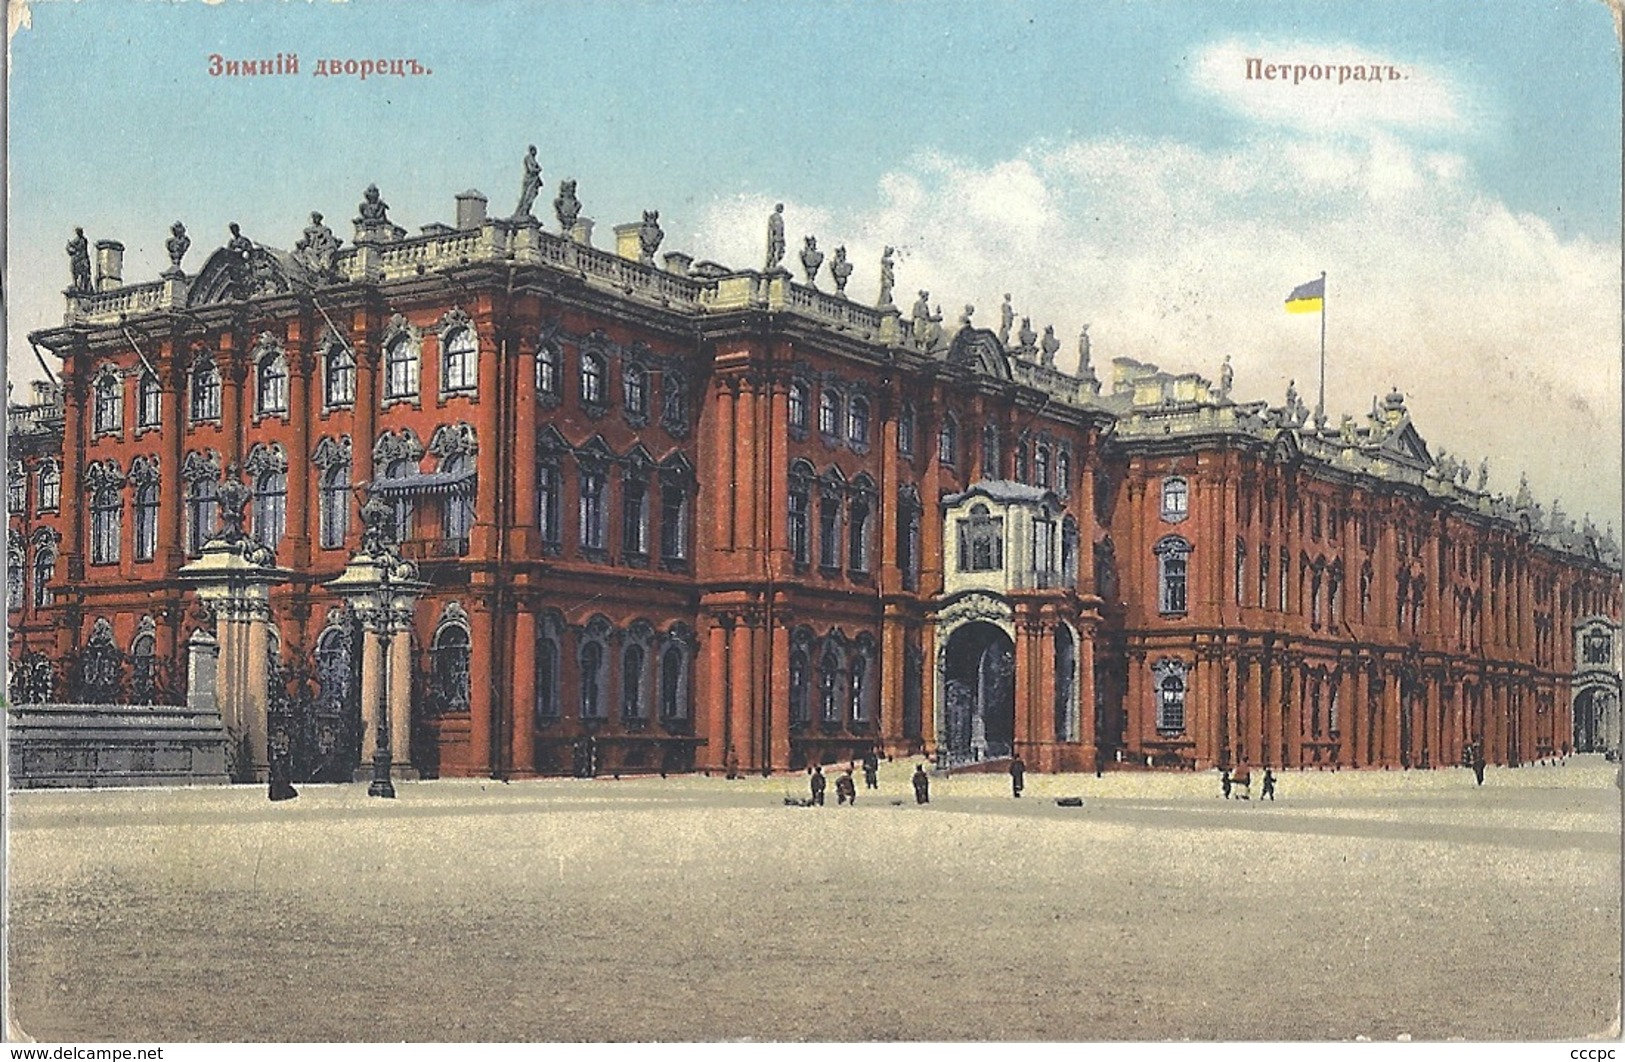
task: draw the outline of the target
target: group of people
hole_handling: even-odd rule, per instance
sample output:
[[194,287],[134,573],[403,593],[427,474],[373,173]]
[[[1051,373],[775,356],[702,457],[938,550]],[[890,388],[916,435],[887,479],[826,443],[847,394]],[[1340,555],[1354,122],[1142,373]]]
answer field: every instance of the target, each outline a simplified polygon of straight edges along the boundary
[[[854,779],[854,765],[850,762],[845,771],[836,778],[837,806],[855,804],[857,791]],[[809,771],[810,806],[824,806],[828,782],[821,765],[815,764]],[[917,805],[930,803],[930,779],[923,764],[917,764],[911,779]],[[866,789],[878,789],[879,755],[872,749],[865,754],[862,765]],[[1017,753],[1012,757],[1009,767],[1013,797],[1020,798],[1024,787],[1025,763]]]
[[[1234,790],[1240,790],[1236,795],[1238,799],[1250,799],[1250,787],[1251,781],[1250,768],[1243,763],[1232,772],[1229,768],[1221,769],[1221,788],[1224,799],[1230,799]],[[1260,798],[1275,801],[1276,779],[1270,768],[1265,767]]]

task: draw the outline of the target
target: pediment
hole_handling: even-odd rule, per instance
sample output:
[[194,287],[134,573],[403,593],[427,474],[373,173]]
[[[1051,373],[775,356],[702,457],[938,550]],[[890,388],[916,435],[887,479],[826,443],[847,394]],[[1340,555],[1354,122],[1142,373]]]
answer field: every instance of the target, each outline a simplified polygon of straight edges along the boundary
[[1429,453],[1426,444],[1407,417],[1383,439],[1379,447],[1379,453],[1393,461],[1425,471],[1433,466],[1435,460]]
[[[295,284],[309,287],[310,281],[303,268],[287,253],[275,248],[255,245],[251,253],[248,283],[249,297],[290,292]],[[234,300],[231,270],[232,255],[224,246],[212,253],[190,285],[187,300],[188,306],[197,306]]]
[[966,368],[984,375],[1007,381],[1012,379],[1012,370],[1002,345],[994,333],[985,329],[963,328],[955,335],[948,350],[947,359],[949,364]]

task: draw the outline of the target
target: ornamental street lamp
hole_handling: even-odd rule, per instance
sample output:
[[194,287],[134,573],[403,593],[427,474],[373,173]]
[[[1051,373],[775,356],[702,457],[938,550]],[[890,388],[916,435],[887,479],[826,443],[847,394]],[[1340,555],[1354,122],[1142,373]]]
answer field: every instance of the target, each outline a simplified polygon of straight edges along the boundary
[[419,579],[416,564],[402,558],[392,540],[393,511],[389,505],[374,495],[359,512],[364,526],[360,548],[340,575],[326,585],[346,600],[364,629],[376,635],[378,647],[376,682],[378,689],[372,778],[367,795],[394,799],[391,714],[389,660],[393,635],[409,625],[416,601],[428,585]]

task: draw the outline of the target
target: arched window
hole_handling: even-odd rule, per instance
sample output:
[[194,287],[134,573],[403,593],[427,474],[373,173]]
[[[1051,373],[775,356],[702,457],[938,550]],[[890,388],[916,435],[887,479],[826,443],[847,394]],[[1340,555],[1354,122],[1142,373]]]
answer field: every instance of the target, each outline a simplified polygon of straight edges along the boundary
[[8,512],[26,516],[27,506],[27,473],[21,461],[11,461],[7,467],[8,502],[7,507]]
[[141,633],[133,640],[130,651],[131,675],[131,703],[138,705],[148,705],[154,703],[157,697],[155,658],[155,636],[150,633]]
[[868,705],[869,663],[867,655],[860,651],[854,654],[849,671],[848,692],[848,710],[851,721],[856,724],[868,723],[870,715]]
[[983,426],[982,433],[982,479],[1002,479],[1002,457],[999,431],[996,425],[990,423]]
[[630,644],[623,649],[621,682],[622,720],[634,722],[646,719],[647,707],[644,695],[645,666],[646,656],[644,648],[637,644]]
[[1153,687],[1156,700],[1157,729],[1164,732],[1185,730],[1186,665],[1179,660],[1161,659],[1153,667]]
[[161,422],[162,400],[160,382],[150,373],[142,372],[138,384],[138,427],[143,429],[159,427]]
[[805,649],[797,648],[792,651],[789,662],[790,707],[790,725],[795,726],[802,726],[810,721],[810,693],[808,659]]
[[325,402],[328,407],[338,408],[353,406],[355,399],[356,364],[352,353],[342,344],[335,343],[327,348],[324,359]]
[[957,458],[957,422],[952,413],[946,413],[938,432],[938,459],[941,464],[952,466],[956,464]]
[[820,720],[824,725],[837,725],[841,722],[842,700],[841,668],[839,659],[834,649],[830,648],[823,653],[819,666]]
[[986,505],[978,504],[973,506],[968,517],[958,520],[959,544],[959,570],[967,572],[1002,570],[1003,516],[993,516]]
[[687,719],[689,715],[688,698],[688,655],[681,642],[673,638],[663,651],[660,658],[660,716],[663,721],[671,722]]
[[265,355],[259,362],[256,409],[260,415],[286,413],[288,409],[288,369],[286,359],[280,351],[274,351]]
[[[464,540],[468,538],[474,519],[474,495],[471,489],[472,480],[457,481],[446,495],[442,512],[443,536],[449,540]],[[465,454],[458,453],[449,455],[444,459],[441,470],[448,478],[463,476],[469,469],[471,458]]]
[[687,553],[687,539],[688,490],[685,483],[667,475],[661,479],[661,556],[663,560],[674,561],[685,559]]
[[870,494],[861,491],[854,494],[849,504],[848,551],[848,564],[851,571],[857,573],[866,573],[870,568],[869,532],[871,509]]
[[219,372],[211,359],[204,357],[194,368],[190,376],[191,387],[190,418],[193,423],[216,421],[220,419],[220,396],[221,384]]
[[842,503],[838,487],[825,483],[821,494],[819,515],[820,527],[820,567],[832,571],[840,568],[841,541],[841,513]]
[[550,721],[558,718],[560,709],[559,696],[559,649],[557,639],[545,630],[538,634],[535,649],[535,680],[536,714],[539,720]]
[[409,334],[400,334],[388,343],[385,353],[385,389],[384,396],[386,400],[414,398],[419,394],[419,360],[417,348]]
[[187,497],[187,551],[192,556],[199,555],[204,544],[215,531],[217,519],[217,483],[210,475],[192,480],[188,488]]
[[1034,481],[1037,486],[1048,488],[1050,485],[1050,451],[1048,447],[1040,445],[1035,449]]
[[334,461],[321,475],[320,486],[321,503],[319,516],[321,544],[323,548],[338,548],[343,546],[348,535],[349,525],[349,495],[351,487],[351,468],[350,461]]
[[123,498],[119,483],[108,481],[93,490],[90,503],[91,514],[91,563],[106,564],[116,563],[120,557],[121,525]]
[[1188,511],[1188,483],[1183,477],[1169,477],[1163,480],[1161,495],[1161,516],[1165,522],[1180,522],[1186,518]]
[[606,474],[599,468],[582,468],[580,475],[579,540],[581,548],[591,550],[605,550],[605,502]]
[[1056,627],[1054,634],[1054,655],[1055,723],[1056,739],[1062,741],[1077,741],[1075,683],[1077,670],[1076,665],[1076,650],[1071,629],[1063,624]]
[[457,624],[446,624],[438,633],[431,650],[433,677],[438,700],[437,709],[446,713],[470,711],[471,702],[470,659],[470,641],[467,629]]
[[856,446],[867,445],[869,434],[869,402],[861,396],[854,396],[848,404],[847,433],[849,442]]
[[110,368],[99,373],[94,386],[93,430],[98,433],[120,432],[122,425],[122,404],[123,392],[122,381],[118,373]]
[[[403,542],[412,537],[414,510],[414,502],[411,494],[404,490],[394,493],[394,529],[396,543]],[[404,479],[417,475],[418,467],[416,460],[405,457],[399,457],[389,463],[385,470],[385,479]]]
[[37,499],[39,511],[45,512],[58,510],[60,506],[61,474],[60,465],[52,459],[44,462],[39,466]]
[[793,381],[790,385],[788,393],[788,408],[789,426],[793,431],[804,432],[808,426],[808,386],[800,381]]
[[134,495],[134,558],[138,561],[151,561],[156,553],[160,498],[158,481],[155,476],[136,484]]
[[1068,514],[1062,520],[1061,547],[1061,570],[1065,586],[1076,586],[1078,577],[1079,530],[1075,518]]
[[821,389],[819,403],[819,431],[821,435],[831,438],[838,438],[840,427],[839,422],[840,418],[841,398],[839,391],[827,385]]
[[915,447],[916,417],[914,408],[912,404],[906,402],[901,405],[898,416],[898,449],[900,454],[905,457],[913,458]]
[[1237,538],[1235,545],[1234,572],[1234,592],[1235,602],[1238,606],[1243,604],[1246,566],[1246,546],[1244,540]]
[[605,386],[606,364],[603,355],[595,351],[584,351],[581,356],[580,375],[580,401],[585,405],[603,406],[606,402]]
[[1279,558],[1278,583],[1278,609],[1284,612],[1289,608],[1288,602],[1291,560],[1289,550],[1285,547],[1281,547]]
[[1159,589],[1159,611],[1165,615],[1184,615],[1187,610],[1187,558],[1193,549],[1187,541],[1177,536],[1167,536],[1158,542],[1153,551],[1158,559]]
[[623,363],[622,374],[624,410],[635,419],[648,417],[648,405],[649,377],[647,370],[640,363]]
[[264,472],[256,478],[253,490],[253,531],[255,539],[267,548],[275,550],[284,534],[286,525],[287,477],[285,472],[272,470]]
[[1015,477],[1017,481],[1025,483],[1029,481],[1028,450],[1025,443],[1018,443],[1015,449]]
[[788,534],[790,547],[794,561],[798,565],[810,564],[810,538],[809,533],[811,468],[798,461],[790,470],[788,510]]
[[1268,545],[1260,546],[1258,557],[1258,604],[1260,608],[1267,608],[1269,603],[1270,565],[1270,553]]
[[1055,465],[1055,479],[1054,488],[1063,498],[1069,496],[1071,487],[1071,461],[1069,452],[1063,448],[1056,454]]
[[898,495],[897,555],[904,588],[910,590],[917,589],[920,557],[920,531],[921,509],[917,493],[912,486],[906,486]]
[[52,595],[51,584],[55,577],[56,553],[53,548],[47,547],[39,550],[36,554],[33,567],[33,601],[35,609],[44,608],[52,603]]
[[648,502],[649,486],[647,478],[641,470],[633,469],[622,478],[621,499],[622,503],[621,526],[622,535],[621,550],[624,557],[643,557],[647,552]]
[[536,387],[539,394],[553,396],[558,395],[560,364],[560,352],[557,346],[551,343],[544,343],[537,349],[536,362]]
[[25,584],[25,558],[20,552],[8,549],[7,564],[7,580],[6,603],[7,611],[22,611],[27,599]]
[[474,328],[455,328],[443,337],[442,389],[446,392],[463,392],[476,390],[477,384],[477,365],[478,341]]
[[593,719],[602,718],[604,710],[603,699],[604,673],[604,646],[596,641],[587,641],[581,646],[579,655],[581,714],[582,719]]

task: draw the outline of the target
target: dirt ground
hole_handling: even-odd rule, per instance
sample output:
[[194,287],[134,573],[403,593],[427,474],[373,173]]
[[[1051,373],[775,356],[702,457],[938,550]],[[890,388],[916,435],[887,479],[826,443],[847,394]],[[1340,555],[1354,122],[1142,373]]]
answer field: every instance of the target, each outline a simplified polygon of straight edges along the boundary
[[[1221,800],[1215,774],[1029,775],[1026,796],[1014,801],[1003,776],[935,777],[930,806],[913,805],[905,763],[883,764],[879,794],[861,788],[854,807],[787,808],[783,796],[805,794],[804,778],[402,783],[397,801],[368,800],[364,786],[305,787],[299,800],[273,806],[259,789],[16,793],[9,798],[10,1019],[37,1040],[992,1040],[1563,1039],[1618,1035],[1621,991],[1621,798],[1612,764],[1581,756],[1562,766],[1491,769],[1481,789],[1468,771],[1284,774],[1277,803]],[[1055,805],[1065,795],[1084,796],[1082,809]]]

